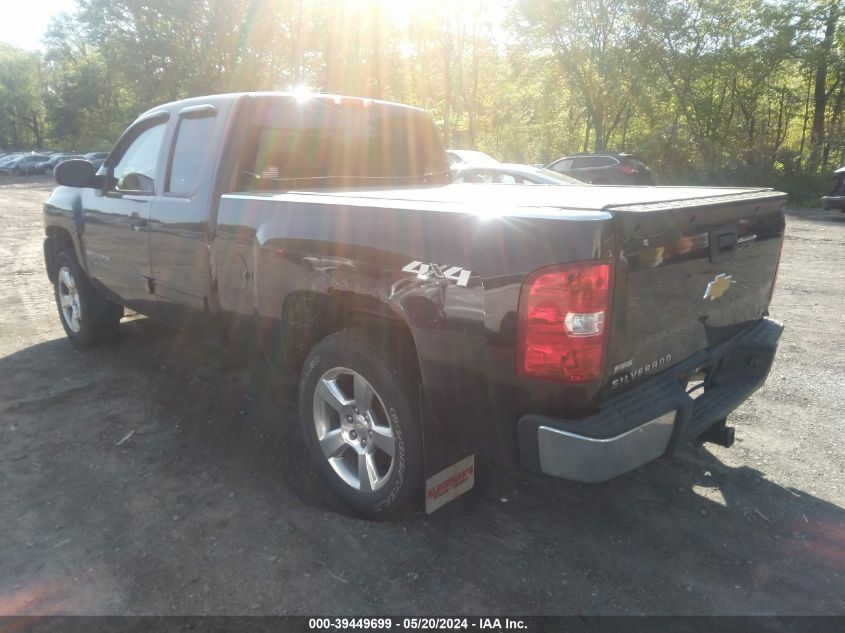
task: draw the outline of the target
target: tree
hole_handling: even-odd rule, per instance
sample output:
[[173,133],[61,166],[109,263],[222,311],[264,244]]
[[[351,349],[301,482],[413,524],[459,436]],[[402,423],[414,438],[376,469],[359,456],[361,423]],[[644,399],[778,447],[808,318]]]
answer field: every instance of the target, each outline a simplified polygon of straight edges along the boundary
[[44,103],[45,88],[40,56],[0,43],[0,144],[15,148],[26,147],[39,150],[43,145],[45,108]]
[[616,0],[522,0],[517,3],[514,24],[524,43],[532,49],[547,52],[556,60],[572,90],[580,96],[586,108],[587,114],[584,145],[588,145],[590,132],[594,131],[593,147],[597,151],[604,150],[608,136],[613,134],[627,108],[628,81],[631,22],[627,3]]
[[[811,55],[811,59],[815,66],[813,98],[813,114],[810,138],[811,152],[809,161],[811,170],[815,169],[821,159],[822,165],[828,161],[829,145],[825,146],[826,135],[825,131],[828,105],[830,98],[842,80],[841,63],[834,78],[834,82],[830,86],[828,70],[838,51],[835,46],[838,24],[842,11],[840,4],[835,0],[827,0],[818,4],[819,14],[823,21],[823,35]],[[842,108],[841,99],[838,104],[838,116],[841,116]],[[839,54],[839,62],[845,62]],[[821,157],[823,150],[825,155]]]

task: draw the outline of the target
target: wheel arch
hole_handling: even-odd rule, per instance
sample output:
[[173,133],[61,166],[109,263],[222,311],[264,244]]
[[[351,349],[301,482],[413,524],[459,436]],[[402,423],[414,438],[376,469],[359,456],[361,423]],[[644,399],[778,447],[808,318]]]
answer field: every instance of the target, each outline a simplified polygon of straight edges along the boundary
[[44,241],[44,256],[46,269],[48,277],[51,283],[55,283],[57,278],[58,270],[56,264],[56,258],[57,254],[63,251],[68,251],[74,254],[77,262],[81,264],[81,260],[77,251],[76,244],[71,234],[66,228],[58,226],[48,226],[46,229],[46,237]]
[[419,362],[412,332],[406,321],[390,306],[374,296],[361,294],[349,291],[335,290],[325,294],[310,290],[294,290],[285,297],[279,319],[276,323],[263,326],[260,338],[261,346],[271,363],[283,372],[294,374],[299,372],[309,352],[320,341],[333,333],[352,328],[364,328],[395,351],[401,350],[403,354],[411,354],[405,358],[419,368]]
[[440,420],[435,416],[420,359],[425,350],[418,349],[412,329],[404,313],[400,313],[392,306],[374,296],[339,290],[324,294],[309,290],[297,290],[288,294],[284,301],[280,320],[276,323],[271,335],[264,337],[262,347],[273,365],[288,375],[298,375],[313,347],[327,336],[346,329],[360,328],[368,331],[382,347],[406,369],[415,371],[420,385],[419,402],[420,406],[419,417],[423,439],[425,480],[467,456],[466,447],[461,445],[458,432],[452,426],[454,421]]

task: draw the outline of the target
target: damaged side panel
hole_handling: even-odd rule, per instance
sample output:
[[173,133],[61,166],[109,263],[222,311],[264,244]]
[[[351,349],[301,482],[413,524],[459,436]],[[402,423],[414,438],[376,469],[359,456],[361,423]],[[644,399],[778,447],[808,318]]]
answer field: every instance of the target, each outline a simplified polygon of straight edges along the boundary
[[474,454],[510,465],[517,461],[515,420],[526,410],[552,411],[563,406],[588,408],[594,394],[583,388],[570,388],[523,379],[515,374],[516,311],[522,279],[533,270],[556,263],[607,256],[613,242],[607,215],[598,213],[594,222],[503,218],[485,218],[471,214],[430,210],[407,210],[286,202],[283,196],[273,197],[224,196],[219,207],[219,226],[212,253],[217,278],[220,313],[234,331],[252,330],[267,354],[281,368],[295,373],[310,348],[329,332],[360,324],[382,326],[413,340],[422,379],[422,420],[426,477],[435,492],[434,505],[470,489],[474,475]]

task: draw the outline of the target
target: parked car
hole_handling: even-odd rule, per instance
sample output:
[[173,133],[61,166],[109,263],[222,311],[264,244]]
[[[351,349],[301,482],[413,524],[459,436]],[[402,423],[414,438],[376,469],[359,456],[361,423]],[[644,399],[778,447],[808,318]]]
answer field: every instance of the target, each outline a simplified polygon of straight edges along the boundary
[[652,172],[639,157],[630,154],[608,153],[601,153],[589,154],[585,153],[563,157],[547,165],[548,169],[570,176],[584,182],[596,184],[635,185],[654,185],[655,181]]
[[0,172],[3,172],[6,165],[10,164],[18,158],[24,154],[16,152],[14,153],[7,154],[0,159]]
[[834,187],[828,195],[821,198],[822,207],[825,209],[839,209],[845,211],[845,165],[834,172]]
[[458,183],[532,184],[543,185],[583,185],[582,182],[554,171],[528,165],[508,163],[501,163],[494,166],[473,164],[459,164],[452,167],[453,182]]
[[51,156],[43,153],[42,157],[35,161],[26,162],[20,166],[20,174],[25,175],[42,174],[43,165],[50,160]]
[[84,154],[83,158],[89,161],[94,165],[95,169],[99,169],[99,168],[103,163],[108,156],[108,152],[92,152],[90,153]]
[[450,149],[445,152],[450,165],[462,163],[485,164],[499,164],[498,160],[483,152],[475,150],[468,150]]
[[30,165],[46,160],[50,157],[42,154],[24,154],[24,155],[17,157],[11,161],[3,164],[0,168],[0,172],[9,173],[17,175],[21,175],[26,173]]
[[19,173],[23,175],[43,174],[44,165],[50,161],[55,154],[53,153],[41,152],[40,156],[37,160],[33,160],[22,162],[19,166]]
[[453,185],[446,155],[433,120],[420,109],[378,101],[319,94],[306,101],[282,92],[198,97],[158,106],[141,115],[121,136],[99,173],[87,160],[69,160],[56,167],[57,187],[44,205],[46,275],[52,284],[57,315],[69,339],[79,347],[114,338],[126,307],[180,328],[188,337],[216,333],[235,345],[258,345],[281,372],[299,379],[299,421],[307,449],[326,485],[362,515],[378,518],[405,512],[424,501],[429,512],[472,488],[476,466],[491,460],[575,481],[597,482],[617,477],[697,439],[730,447],[734,435],[725,418],[765,382],[783,327],[767,317],[784,233],[784,194],[763,188],[535,186]]
[[71,158],[80,158],[79,155],[71,153],[59,153],[53,155],[46,161],[37,165],[39,168],[39,173],[46,175],[52,175],[55,167],[60,163]]

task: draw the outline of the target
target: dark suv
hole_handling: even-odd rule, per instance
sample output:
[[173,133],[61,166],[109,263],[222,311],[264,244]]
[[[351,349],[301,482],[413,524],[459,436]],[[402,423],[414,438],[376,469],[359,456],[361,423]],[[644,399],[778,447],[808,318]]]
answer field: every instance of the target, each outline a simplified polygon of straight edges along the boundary
[[588,183],[597,184],[632,185],[654,185],[655,181],[651,170],[636,156],[629,154],[622,154],[608,152],[595,154],[577,154],[561,158],[549,164],[547,168]]
[[834,185],[833,189],[828,195],[821,198],[822,207],[825,209],[839,209],[845,211],[845,165],[834,172]]

